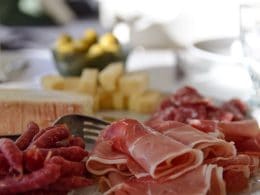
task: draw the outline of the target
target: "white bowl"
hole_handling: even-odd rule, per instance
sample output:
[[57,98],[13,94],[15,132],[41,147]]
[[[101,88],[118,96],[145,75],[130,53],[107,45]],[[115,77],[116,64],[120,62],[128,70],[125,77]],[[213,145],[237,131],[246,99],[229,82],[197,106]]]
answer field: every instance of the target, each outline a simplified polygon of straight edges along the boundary
[[242,64],[241,57],[238,56],[241,54],[241,48],[239,43],[237,39],[233,38],[218,38],[220,39],[205,40],[194,43],[191,47],[184,51],[180,53],[179,57],[181,66],[185,73],[189,74],[204,73],[211,69],[215,66],[240,65]]

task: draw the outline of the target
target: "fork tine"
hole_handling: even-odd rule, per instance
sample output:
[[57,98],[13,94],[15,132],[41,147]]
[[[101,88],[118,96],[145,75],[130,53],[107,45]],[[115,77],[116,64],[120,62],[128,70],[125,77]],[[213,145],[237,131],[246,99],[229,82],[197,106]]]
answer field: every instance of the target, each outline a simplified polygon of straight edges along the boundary
[[73,134],[78,135],[82,137],[86,140],[95,141],[100,133],[102,129],[104,129],[107,125],[111,124],[108,122],[91,116],[76,114],[70,114],[62,116],[56,120],[53,124],[66,124],[73,132]]
[[85,115],[84,117],[87,119],[89,120],[87,121],[90,121],[95,124],[101,124],[106,126],[110,124],[109,122],[103,120],[93,117]]
[[97,136],[89,135],[84,135],[84,139],[91,139],[89,140],[96,141],[97,140]]
[[101,131],[93,129],[89,129],[85,128],[83,130],[85,134],[89,133],[99,135]]
[[94,129],[101,130],[105,128],[106,126],[95,124],[89,124],[88,122],[84,121],[84,127]]

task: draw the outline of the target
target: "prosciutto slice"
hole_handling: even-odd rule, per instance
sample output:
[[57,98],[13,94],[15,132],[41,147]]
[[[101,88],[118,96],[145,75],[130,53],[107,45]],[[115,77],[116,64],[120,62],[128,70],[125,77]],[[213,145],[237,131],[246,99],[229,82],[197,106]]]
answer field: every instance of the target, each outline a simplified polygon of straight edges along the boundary
[[131,174],[126,166],[128,160],[128,156],[122,153],[117,151],[112,148],[112,142],[108,140],[108,141],[97,142],[88,159],[86,163],[86,166],[89,172],[96,175],[102,175],[107,173],[111,171],[119,172],[123,175],[131,175]]
[[226,194],[225,187],[225,183],[223,179],[223,169],[214,165],[203,165],[175,179],[161,182],[150,177],[145,177],[138,179],[134,178],[130,178],[125,180],[121,178],[115,182],[115,174],[108,176],[108,182],[111,188],[111,189],[106,192],[105,191],[105,195],[115,194],[140,195],[138,194],[149,195],[203,195],[217,195],[215,194],[222,195]]
[[200,131],[186,124],[175,121],[164,121],[157,123],[153,123],[152,128],[153,128],[165,135],[186,145],[195,149],[199,149],[203,151],[205,159],[209,157],[211,157],[210,158],[219,156],[226,157],[235,156],[236,154],[236,150],[233,143],[230,143],[225,141],[221,139],[217,139],[217,138],[206,133]]
[[191,122],[193,126],[194,126],[200,130],[205,131],[206,128],[210,132],[215,131],[219,131],[223,133],[225,140],[234,142],[238,152],[242,152],[247,154],[260,156],[260,132],[259,127],[256,120],[251,120],[238,121],[230,122],[220,122],[214,121],[196,120],[196,122]]
[[[135,120],[129,119],[125,119],[113,123],[102,131],[100,139],[104,141],[111,140],[113,144],[113,148],[129,156],[143,168],[151,177],[155,179],[162,178],[172,179],[177,177],[197,167],[202,164],[203,158],[203,153],[199,150],[193,149],[177,141],[159,133],[151,130]],[[139,177],[135,175],[137,178]],[[132,169],[133,172],[133,166]]]
[[112,144],[114,143],[110,140],[102,141],[98,140],[95,145],[95,146],[86,162],[86,166],[89,172],[96,175],[103,175],[113,171],[113,172],[117,172],[123,175],[129,176],[130,175],[135,175],[137,178],[149,175],[144,169],[129,156],[113,148]]
[[224,178],[226,182],[227,191],[232,192],[238,192],[243,190],[249,187],[249,177],[255,174],[258,168],[259,164],[259,158],[242,154],[236,155],[238,156],[228,158],[218,157],[214,159],[209,159],[204,163],[209,163],[218,165],[219,166],[223,167],[224,171]]

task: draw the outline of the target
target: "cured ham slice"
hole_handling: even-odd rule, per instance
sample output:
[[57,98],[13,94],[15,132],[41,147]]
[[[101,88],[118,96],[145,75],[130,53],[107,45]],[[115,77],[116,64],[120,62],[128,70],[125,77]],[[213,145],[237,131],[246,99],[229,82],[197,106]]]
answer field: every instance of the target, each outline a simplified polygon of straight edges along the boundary
[[149,123],[152,121],[163,121],[172,120],[181,122],[188,123],[189,120],[193,119],[206,120],[229,121],[234,121],[245,120],[247,112],[247,107],[245,103],[240,100],[236,99],[231,100],[227,102],[225,102],[220,106],[215,105],[213,101],[208,98],[203,97],[198,91],[191,87],[187,86],[178,90],[163,100],[158,110],[151,117],[148,122]]
[[219,131],[223,133],[225,140],[234,142],[238,152],[242,152],[248,154],[260,156],[260,132],[259,127],[256,121],[254,120],[249,120],[230,122],[222,122],[203,120],[199,121],[200,120],[192,121],[191,122],[192,126],[194,126],[200,130],[204,131],[204,133],[206,128],[208,132]]
[[89,172],[96,175],[103,175],[108,173],[112,171],[120,173],[122,175],[135,175],[136,177],[140,177],[149,175],[145,170],[130,157],[123,153],[116,150],[112,147],[113,142],[109,140],[107,141],[98,141],[95,146],[86,162],[86,166]]
[[203,159],[203,153],[199,150],[193,149],[179,142],[161,134],[157,132],[151,130],[135,120],[129,119],[125,119],[113,123],[102,132],[100,139],[104,141],[108,140],[112,140],[113,144],[113,148],[129,156],[143,168],[152,178],[156,179],[164,177],[164,178],[171,179],[175,178],[197,167],[202,163]]
[[227,191],[232,192],[238,192],[244,190],[249,187],[249,182],[250,174],[251,176],[255,174],[258,168],[259,164],[259,158],[242,154],[239,154],[238,156],[227,158],[219,157],[214,159],[210,159],[205,162],[206,163],[215,164],[224,168],[224,178],[226,182]]
[[99,180],[98,182],[99,188],[101,192],[105,192],[112,188],[113,187],[117,185],[123,184],[126,181],[131,177],[127,176],[124,176],[116,172],[109,172],[106,176],[102,176]]
[[236,156],[236,150],[233,143],[230,143],[212,136],[206,133],[200,131],[186,124],[175,121],[162,121],[164,122],[155,123],[154,122],[152,127],[162,133],[162,134],[167,136],[182,143],[195,149],[198,149],[203,151],[205,159],[219,156],[224,157]]
[[203,120],[193,119],[188,121],[188,124],[201,131],[211,135],[218,138],[224,139],[224,134],[219,130],[217,125],[217,121],[211,120]]
[[[113,187],[104,194],[106,195],[115,194],[140,195],[138,194],[149,195],[208,195],[222,195],[226,194],[225,188],[225,184],[222,173],[222,168],[212,165],[203,165],[175,179],[166,181],[167,182],[161,182],[150,177],[146,177],[138,179],[134,178],[130,178],[120,183],[120,182],[115,185],[110,185]],[[114,181],[109,182],[112,184]],[[115,178],[115,175],[112,176]],[[112,178],[111,176],[108,178]]]
[[208,164],[215,164],[224,168],[224,171],[232,169],[238,169],[242,167],[243,166],[245,166],[249,168],[249,173],[246,173],[246,175],[252,174],[251,175],[255,174],[258,168],[259,164],[259,158],[255,156],[251,156],[243,154],[240,154],[234,157],[224,158],[225,157],[220,157],[209,159],[208,159],[205,161],[204,162]]
[[96,175],[102,175],[107,173],[111,171],[119,172],[123,175],[129,175],[131,174],[126,166],[128,158],[128,156],[120,152],[116,151],[112,148],[112,142],[110,141],[104,141],[100,142],[97,142],[97,143],[91,153],[86,163],[86,168],[87,166],[88,171]]

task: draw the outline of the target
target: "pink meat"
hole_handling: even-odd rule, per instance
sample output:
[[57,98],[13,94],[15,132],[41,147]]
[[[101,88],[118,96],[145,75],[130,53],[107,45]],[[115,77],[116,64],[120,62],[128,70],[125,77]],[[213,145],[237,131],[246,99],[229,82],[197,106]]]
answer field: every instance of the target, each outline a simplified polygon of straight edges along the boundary
[[[89,172],[96,175],[102,175],[107,173],[111,171],[119,172],[124,175],[129,175],[130,173],[126,166],[128,158],[128,156],[112,148],[112,142],[110,141],[105,141],[101,142],[97,142],[88,159],[86,163],[86,166]],[[122,169],[118,169],[119,166]]]
[[251,120],[238,121],[230,122],[221,122],[204,120],[198,121],[200,120],[196,120],[196,122],[191,122],[194,124],[191,124],[200,130],[205,131],[206,128],[210,132],[214,131],[213,126],[215,126],[217,130],[223,133],[224,137],[226,141],[231,141],[235,143],[236,148],[238,152],[242,152],[248,154],[260,156],[260,130],[256,120]]
[[210,158],[218,156],[228,157],[237,155],[236,154],[236,150],[233,143],[230,143],[223,140],[217,138],[206,133],[200,131],[186,124],[175,121],[162,121],[164,122],[154,123],[152,127],[162,133],[162,134],[193,148],[202,150],[204,154],[204,158]]
[[[164,182],[160,182],[149,177],[145,177],[138,179],[134,178],[130,178],[115,185],[109,190],[104,195],[109,195],[114,193],[116,195],[126,194],[161,195],[201,195],[216,195],[214,194],[222,195],[226,194],[225,187],[225,183],[223,179],[222,172],[222,168],[212,165],[204,165],[199,167],[194,170],[187,173],[175,179]],[[108,180],[111,180],[111,177],[108,177]],[[196,182],[193,181],[196,180]]]
[[113,148],[129,156],[136,162],[148,173],[154,178],[159,178],[164,177],[171,178],[175,178],[197,167],[201,164],[203,159],[203,153],[199,150],[193,149],[181,143],[159,133],[151,130],[135,120],[128,119],[124,119],[113,123],[102,132],[101,136],[103,140],[112,140],[113,144]]

